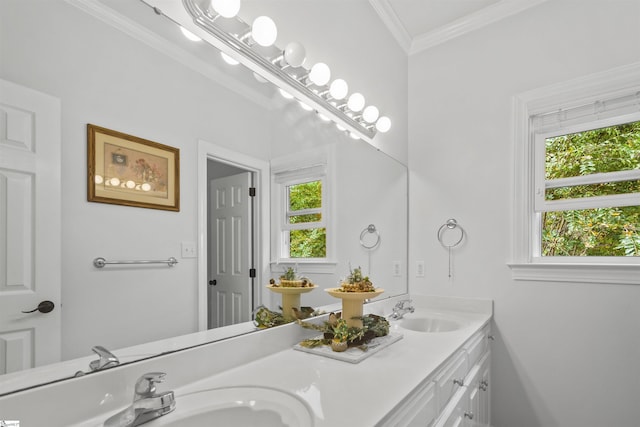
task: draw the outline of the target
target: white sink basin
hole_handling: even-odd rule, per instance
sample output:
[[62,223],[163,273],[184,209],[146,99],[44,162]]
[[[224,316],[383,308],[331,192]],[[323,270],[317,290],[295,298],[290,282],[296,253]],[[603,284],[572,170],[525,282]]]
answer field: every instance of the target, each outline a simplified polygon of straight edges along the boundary
[[454,331],[466,326],[465,322],[447,318],[437,316],[415,315],[406,315],[399,323],[400,328],[421,332],[433,333]]
[[176,409],[170,413],[152,421],[144,425],[150,427],[186,427],[219,426],[248,427],[254,426],[269,427],[312,427],[314,423],[312,412],[304,401],[292,394],[279,390],[266,387],[252,386],[237,386],[212,389],[181,395],[176,395]]

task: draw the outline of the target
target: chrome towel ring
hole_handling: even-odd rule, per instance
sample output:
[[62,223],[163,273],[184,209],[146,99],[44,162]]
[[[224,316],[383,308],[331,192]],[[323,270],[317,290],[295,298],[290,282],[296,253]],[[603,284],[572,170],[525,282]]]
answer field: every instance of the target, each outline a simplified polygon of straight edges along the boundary
[[[437,234],[438,239],[442,246],[449,249],[457,246],[461,243],[465,236],[465,232],[463,228],[459,225],[455,219],[452,218],[447,220],[445,224],[440,227]],[[443,236],[447,230],[453,230],[456,229],[460,229],[460,234],[459,239],[450,244],[445,243]]]
[[[375,225],[371,224],[364,229],[362,231],[360,235],[360,245],[366,249],[372,249],[378,246],[380,242],[380,235]],[[375,241],[368,245],[364,243],[364,237],[368,234],[375,234]]]
[[[446,221],[438,230],[437,235],[438,240],[443,247],[448,250],[448,269],[449,267],[448,277],[452,277],[452,265],[451,250],[456,247],[460,245],[463,241],[465,237],[465,231],[461,225],[459,225],[455,219],[451,218]],[[456,241],[455,239],[450,242],[446,241],[444,236],[451,230],[459,230],[459,237]]]

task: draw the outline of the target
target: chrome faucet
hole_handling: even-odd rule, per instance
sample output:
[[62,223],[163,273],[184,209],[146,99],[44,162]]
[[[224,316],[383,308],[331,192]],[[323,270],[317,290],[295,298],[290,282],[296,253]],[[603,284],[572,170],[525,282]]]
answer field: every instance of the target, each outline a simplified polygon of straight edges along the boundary
[[408,299],[406,300],[402,300],[397,303],[392,309],[392,313],[389,317],[392,319],[402,319],[406,313],[413,313],[415,308],[411,305],[412,301]]
[[99,356],[99,359],[90,362],[89,366],[91,371],[96,371],[105,369],[113,367],[119,365],[119,359],[105,348],[101,346],[95,346],[91,349]]
[[134,427],[160,417],[169,413],[175,409],[175,399],[173,391],[168,391],[157,394],[155,384],[163,381],[166,374],[159,372],[152,372],[145,374],[138,379],[135,386],[134,399],[132,405],[120,412],[114,415],[105,421],[104,427]]

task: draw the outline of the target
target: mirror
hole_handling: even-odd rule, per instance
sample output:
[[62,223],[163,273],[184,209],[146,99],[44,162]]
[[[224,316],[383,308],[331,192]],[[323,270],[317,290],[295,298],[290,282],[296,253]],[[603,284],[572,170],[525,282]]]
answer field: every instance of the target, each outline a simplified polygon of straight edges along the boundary
[[[314,273],[313,279],[323,287],[334,287],[338,278],[347,274],[349,262],[370,271],[375,284],[386,289],[385,297],[407,292],[407,170],[402,164],[370,144],[350,139],[280,97],[271,85],[259,83],[248,70],[225,66],[213,48],[186,41],[172,22],[158,16],[144,3],[114,0],[51,2],[29,0],[11,0],[0,2],[1,78],[61,100],[61,174],[62,232],[61,247],[62,284],[59,298],[62,324],[60,369],[40,370],[38,374],[5,372],[1,394],[24,386],[25,382],[36,384],[72,376],[77,369],[70,361],[80,361],[84,370],[95,357],[89,349],[98,344],[118,354],[118,348],[134,349],[120,360],[124,363],[193,344],[187,335],[199,343],[255,330],[251,325],[237,325],[198,333],[198,258],[182,257],[182,246],[200,241],[198,226],[198,141],[207,141],[265,162],[276,161],[295,151],[301,153],[320,148],[332,151],[335,162],[336,227],[344,242],[337,242],[336,266],[331,273]],[[88,122],[180,149],[180,213],[86,202],[86,126]],[[179,259],[177,266],[111,266],[99,270],[91,263],[96,256],[111,259]],[[371,223],[378,228],[383,243],[376,250],[364,250],[359,241],[361,231]],[[313,306],[334,303],[319,290],[302,302]],[[175,336],[170,348],[141,345],[162,340]],[[260,265],[264,280],[272,273],[270,265]],[[263,293],[264,302],[273,305],[278,301]],[[393,272],[396,261],[401,267],[400,277]]]

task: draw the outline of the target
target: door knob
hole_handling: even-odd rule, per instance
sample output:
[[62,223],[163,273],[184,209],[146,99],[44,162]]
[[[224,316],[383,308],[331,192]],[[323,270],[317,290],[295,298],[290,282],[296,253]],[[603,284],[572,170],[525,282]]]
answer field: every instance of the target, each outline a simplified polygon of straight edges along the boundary
[[215,280],[210,280],[208,283],[213,286],[217,285],[217,280],[213,279]]
[[54,310],[55,305],[53,302],[49,301],[41,301],[35,309],[28,311],[22,311],[22,313],[29,314],[27,313],[32,313],[36,311],[38,311],[41,313],[48,313]]

